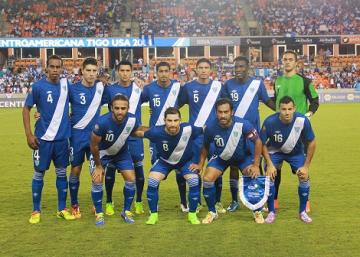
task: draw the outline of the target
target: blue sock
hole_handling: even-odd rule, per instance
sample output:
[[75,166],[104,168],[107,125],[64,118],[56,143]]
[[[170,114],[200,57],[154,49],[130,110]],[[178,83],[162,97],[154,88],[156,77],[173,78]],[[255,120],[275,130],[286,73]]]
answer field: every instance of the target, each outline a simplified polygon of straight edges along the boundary
[[309,196],[310,187],[310,183],[308,179],[307,181],[303,182],[300,182],[298,188],[298,192],[300,203],[299,209],[299,213],[304,212],[306,208],[306,204],[308,200]]
[[66,201],[68,184],[66,174],[66,169],[64,168],[55,168],[56,174],[56,184],[58,195],[58,210],[61,211],[65,209],[66,207]]
[[151,213],[157,213],[158,197],[158,192],[159,180],[151,177],[148,179],[148,184],[147,193],[148,203]]
[[125,180],[124,189],[123,187],[124,203],[124,211],[130,211],[132,202],[133,202],[134,197],[136,188],[135,183],[136,182],[126,181]]
[[274,201],[275,191],[275,185],[273,181],[270,181],[270,187],[269,194],[267,202],[269,212],[273,212],[275,213]]
[[180,202],[185,206],[187,206],[186,193],[186,181],[182,175],[177,173],[176,174],[176,180],[178,187],[180,198]]
[[103,212],[102,205],[103,189],[102,184],[95,184],[93,181],[91,191],[91,195],[93,202],[93,204],[95,208],[95,212],[97,213],[101,213]]
[[197,175],[196,177],[192,177],[187,180],[187,181],[189,185],[189,193],[188,197],[189,205],[189,212],[195,212],[199,201],[200,196],[199,185],[199,179]]
[[236,179],[230,179],[230,188],[232,199],[232,201],[236,201],[237,203],[238,199],[238,180]]
[[215,183],[216,195],[216,202],[221,202],[222,188],[222,176],[220,176],[216,179]]
[[136,202],[141,202],[142,200],[142,196],[144,185],[144,178],[143,163],[141,162],[138,162],[136,163],[135,164],[136,185]]
[[44,178],[45,172],[43,171],[34,171],[34,173],[32,181],[32,193],[33,207],[33,211],[39,211],[40,213],[41,209],[40,207],[42,191],[44,183],[43,176]]
[[214,182],[210,182],[204,181],[203,184],[203,194],[208,207],[209,211],[214,212],[216,212],[215,205],[215,197],[216,191],[215,187]]
[[71,200],[71,205],[78,205],[78,194],[80,183],[79,178],[80,177],[71,173],[69,177],[69,188]]
[[[199,180],[199,183],[198,181],[199,185],[199,192],[203,191],[201,190],[202,188],[202,179],[200,175],[198,176]],[[202,205],[200,204],[202,204],[201,200],[201,196],[200,194],[198,204]]]
[[106,167],[105,178],[106,200],[107,198],[106,202],[108,203],[112,203],[112,194],[115,181],[115,176],[116,168],[107,166],[109,167]]

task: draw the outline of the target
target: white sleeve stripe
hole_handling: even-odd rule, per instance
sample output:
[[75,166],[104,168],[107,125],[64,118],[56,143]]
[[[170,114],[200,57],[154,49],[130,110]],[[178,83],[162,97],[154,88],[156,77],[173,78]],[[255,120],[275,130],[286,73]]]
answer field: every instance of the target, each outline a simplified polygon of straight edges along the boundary
[[136,120],[134,117],[130,117],[132,118],[129,118],[121,133],[118,137],[114,144],[108,148],[100,151],[100,157],[102,157],[106,155],[112,156],[117,154],[121,149],[124,145],[126,141],[133,129],[135,125]]
[[104,89],[102,82],[98,82],[96,85],[96,91],[93,98],[91,103],[88,108],[87,112],[85,114],[79,122],[73,126],[73,128],[80,129],[84,129],[94,117],[96,114],[100,105],[102,96]]
[[180,90],[180,84],[181,83],[177,82],[173,84],[169,94],[162,109],[157,121],[155,125],[157,126],[164,125],[164,114],[167,108],[172,107],[174,107]]
[[228,140],[224,149],[220,155],[220,158],[226,161],[230,159],[233,155],[236,149],[242,135],[242,131],[243,123],[236,122],[234,125]]
[[67,101],[66,100],[68,96],[68,91],[67,80],[68,79],[64,78],[60,80],[60,95],[51,121],[47,129],[45,134],[40,138],[47,141],[53,141],[55,138],[60,127],[63,115],[64,115],[64,111],[65,105]]
[[253,80],[247,89],[244,95],[241,100],[240,104],[239,104],[235,113],[235,116],[242,118],[245,116],[257,92],[261,82],[260,80]]
[[132,92],[129,101],[129,113],[131,113],[135,115],[139,102],[141,94],[141,90],[137,85],[135,82],[132,85]]
[[194,125],[198,127],[203,127],[207,120],[211,111],[212,111],[213,107],[220,92],[221,88],[221,83],[217,81],[213,81],[209,91],[202,105],[195,122]]
[[297,117],[294,123],[290,133],[284,144],[283,144],[281,148],[281,152],[286,153],[286,154],[291,152],[293,150],[297,143],[300,137],[302,131],[304,127],[305,118],[301,117]]

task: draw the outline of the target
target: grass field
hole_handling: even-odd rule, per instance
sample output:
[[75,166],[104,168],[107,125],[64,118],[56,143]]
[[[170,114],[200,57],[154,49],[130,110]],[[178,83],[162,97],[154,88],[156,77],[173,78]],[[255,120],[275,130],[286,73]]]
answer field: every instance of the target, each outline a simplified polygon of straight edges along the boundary
[[[46,175],[42,201],[42,219],[39,225],[29,225],[28,220],[32,208],[31,191],[32,166],[30,149],[27,147],[23,129],[20,109],[2,109],[0,113],[1,126],[0,131],[1,152],[0,157],[1,168],[0,207],[0,256],[7,256],[238,256],[360,256],[360,235],[359,166],[358,162],[360,154],[360,104],[323,104],[312,120],[317,138],[317,150],[311,168],[311,199],[313,224],[305,225],[297,219],[298,200],[297,193],[297,179],[292,175],[287,166],[283,171],[283,179],[280,194],[280,209],[276,222],[270,225],[258,225],[253,222],[250,212],[243,207],[235,213],[221,215],[217,221],[210,225],[193,226],[187,223],[186,216],[179,211],[178,204],[179,200],[173,173],[160,187],[159,216],[160,220],[157,226],[145,226],[147,215],[138,216],[134,225],[124,224],[118,215],[107,217],[105,226],[99,228],[94,225],[94,218],[91,213],[90,180],[87,167],[83,169],[79,199],[83,214],[82,218],[73,222],[66,222],[55,217],[56,205],[55,175],[52,167]],[[122,202],[122,178],[117,176],[114,194],[118,211]],[[230,200],[228,171],[224,176],[223,204],[227,205]],[[146,150],[145,173],[149,170],[149,157]],[[262,116],[269,115],[269,111],[261,109]],[[200,219],[206,215],[206,208],[200,214]]]

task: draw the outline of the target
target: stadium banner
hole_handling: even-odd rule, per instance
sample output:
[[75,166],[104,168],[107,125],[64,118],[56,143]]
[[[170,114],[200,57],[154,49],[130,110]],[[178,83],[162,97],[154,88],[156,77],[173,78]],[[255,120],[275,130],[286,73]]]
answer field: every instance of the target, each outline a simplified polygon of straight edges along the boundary
[[360,91],[348,92],[326,92],[326,90],[324,90],[321,92],[318,91],[319,99],[319,101],[322,103],[335,103],[354,102],[360,102]]
[[342,36],[341,39],[341,44],[360,44],[360,35],[356,35],[352,36]]
[[24,107],[25,101],[25,96],[22,98],[0,98],[0,108],[20,108]]
[[200,37],[196,38],[190,38],[190,46],[231,46],[240,45],[240,37]]
[[178,46],[185,47],[190,45],[190,38],[163,38],[143,37],[141,38],[0,38],[0,48],[100,48],[104,48],[144,47],[165,46],[163,47]]
[[240,45],[255,46],[259,46],[282,45],[289,45],[298,44],[302,45],[309,44],[338,44],[342,41],[340,36],[313,36],[285,37],[281,37],[267,36],[265,37],[241,37],[240,44]]

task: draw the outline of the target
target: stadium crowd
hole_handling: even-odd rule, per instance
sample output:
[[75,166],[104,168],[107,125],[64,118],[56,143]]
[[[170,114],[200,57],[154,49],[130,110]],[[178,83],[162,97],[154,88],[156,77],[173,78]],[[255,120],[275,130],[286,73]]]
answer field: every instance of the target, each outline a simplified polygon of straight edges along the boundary
[[22,0],[17,1],[9,0],[7,4],[2,6],[2,14],[6,16],[7,22],[11,25],[8,34],[9,36],[20,37],[76,37],[80,36],[95,37],[107,37],[111,35],[113,25],[119,27],[122,18],[127,10],[121,0],[108,1],[106,2],[96,0],[64,1],[52,0],[48,1]]
[[360,31],[360,8],[357,0],[348,0],[344,1],[334,0],[323,0],[319,1],[307,0],[294,1],[288,0],[259,0],[255,1],[248,1],[257,20],[262,24],[264,35],[285,35],[283,34],[310,35],[339,34],[358,34]]
[[244,14],[239,0],[224,1],[190,0],[186,1],[168,0],[155,1],[157,2],[136,0],[134,4],[136,7],[133,12],[133,19],[138,20],[140,25],[140,34],[150,35],[152,34],[162,36],[231,36],[240,35],[240,28],[239,23]]
[[[333,71],[329,68],[309,68],[299,70],[299,73],[312,80],[314,85],[318,89],[345,88],[360,88],[360,70],[353,66],[349,66],[339,71]],[[45,72],[40,65],[32,65],[15,70],[12,68],[2,68],[0,71],[0,94],[23,93],[27,93],[29,87],[36,81],[45,76]],[[271,90],[276,77],[282,75],[279,67],[268,68],[256,67],[252,67],[255,76],[264,80],[267,89]],[[233,69],[227,61],[221,60],[214,62],[214,68],[211,74],[212,79],[224,82],[233,77]],[[184,81],[186,82],[192,80],[197,77],[195,71],[186,65],[177,65],[179,66],[172,70],[171,78]],[[156,79],[156,71],[154,66],[145,64],[140,69],[134,71],[134,76],[145,83],[149,83]],[[62,77],[67,77],[73,83],[78,82],[81,78],[79,69],[74,67],[73,69],[64,69]],[[102,77],[109,81],[109,83],[116,81],[116,76],[112,74],[112,71],[105,68],[100,73]]]

